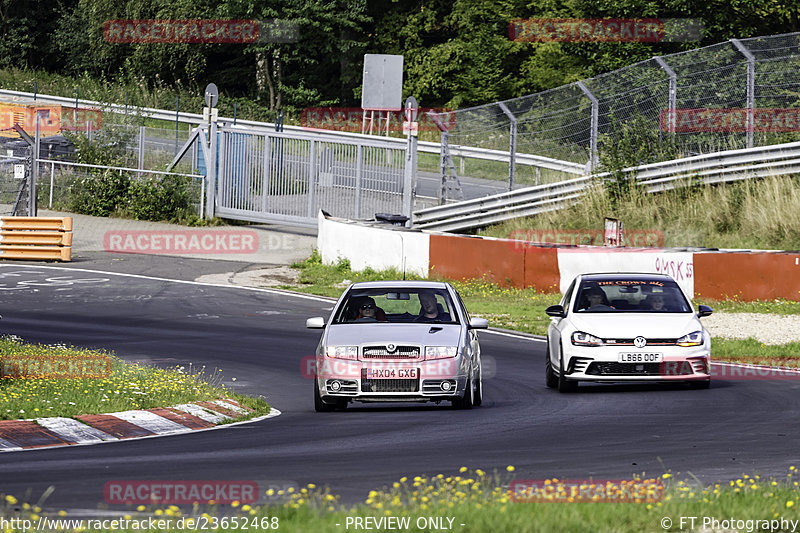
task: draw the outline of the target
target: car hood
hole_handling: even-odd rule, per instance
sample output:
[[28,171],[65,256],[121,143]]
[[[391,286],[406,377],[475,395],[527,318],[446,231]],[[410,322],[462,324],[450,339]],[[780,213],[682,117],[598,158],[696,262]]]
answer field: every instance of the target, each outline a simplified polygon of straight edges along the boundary
[[593,314],[574,314],[569,318],[575,329],[603,338],[629,338],[639,336],[650,338],[677,338],[689,333],[704,329],[695,314],[668,314],[598,313]]
[[424,324],[369,323],[365,324],[340,324],[332,325],[327,328],[326,345],[344,345],[385,344],[392,343],[398,345],[411,344],[445,346],[455,346],[459,344],[461,333],[461,326],[457,325],[424,323]]

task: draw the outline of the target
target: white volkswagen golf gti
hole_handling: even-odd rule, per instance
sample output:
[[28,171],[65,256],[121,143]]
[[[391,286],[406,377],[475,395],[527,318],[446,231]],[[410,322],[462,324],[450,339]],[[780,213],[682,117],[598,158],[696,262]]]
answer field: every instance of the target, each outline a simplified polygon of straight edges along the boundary
[[655,381],[685,381],[697,388],[708,388],[710,384],[710,335],[698,319],[712,314],[711,307],[701,305],[696,312],[674,279],[666,275],[643,273],[599,273],[578,275],[566,291],[560,304],[547,307],[546,312],[551,318],[547,336],[546,385],[562,392],[576,391],[579,381],[604,382]]

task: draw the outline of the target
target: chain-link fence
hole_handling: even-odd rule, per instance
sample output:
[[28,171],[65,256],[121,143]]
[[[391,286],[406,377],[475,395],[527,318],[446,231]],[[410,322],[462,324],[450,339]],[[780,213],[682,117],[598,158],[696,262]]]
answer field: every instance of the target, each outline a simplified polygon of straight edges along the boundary
[[[588,172],[595,167],[604,148],[620,141],[626,129],[654,137],[658,143],[671,143],[671,157],[677,157],[800,140],[800,124],[797,117],[800,107],[800,32],[782,35],[734,40],[698,49],[655,58],[586,80],[524,97],[437,115],[442,124],[451,125],[448,142],[451,147],[463,146],[508,151],[514,147],[517,154],[532,154],[585,165]],[[526,178],[524,172],[531,174],[530,167],[516,167],[524,173],[517,183],[541,183],[540,175]],[[564,177],[553,176],[550,182]]]
[[[202,216],[204,183],[202,176],[196,173],[198,160],[196,150],[191,150],[181,163],[168,173],[164,170],[190,136],[189,124],[181,124],[177,129],[139,126],[133,123],[135,117],[105,112],[98,124],[86,123],[77,128],[63,121],[59,124],[60,118],[73,116],[73,109],[62,105],[51,124],[44,121],[41,115],[42,106],[26,103],[40,118],[40,147],[37,165],[38,175],[36,190],[39,207],[96,214],[117,213],[140,218],[170,218],[170,207],[181,208],[181,213],[192,213]],[[14,166],[26,162],[29,169],[31,148],[28,143],[13,132],[3,130],[0,140],[0,152],[5,156],[0,162],[0,213],[10,214],[22,206],[27,215],[26,195],[19,193],[26,182],[14,174]],[[119,213],[120,207],[102,205],[115,195],[130,213]],[[20,119],[32,137],[35,125],[32,120]],[[164,194],[164,199],[154,198],[149,204],[146,196]],[[161,210],[156,206],[159,202],[165,204]]]

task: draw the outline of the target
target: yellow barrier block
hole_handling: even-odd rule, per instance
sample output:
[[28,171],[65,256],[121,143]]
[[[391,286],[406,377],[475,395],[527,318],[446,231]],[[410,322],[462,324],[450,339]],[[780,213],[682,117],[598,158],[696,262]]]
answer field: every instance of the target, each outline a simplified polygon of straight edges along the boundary
[[62,246],[71,246],[72,242],[72,232],[42,231],[0,231],[0,244],[7,245],[39,245]]
[[71,247],[45,246],[0,245],[0,259],[46,260],[50,260],[71,261]]
[[0,217],[0,229],[5,230],[33,230],[56,231],[72,231],[72,217],[14,217],[8,216],[6,217]]

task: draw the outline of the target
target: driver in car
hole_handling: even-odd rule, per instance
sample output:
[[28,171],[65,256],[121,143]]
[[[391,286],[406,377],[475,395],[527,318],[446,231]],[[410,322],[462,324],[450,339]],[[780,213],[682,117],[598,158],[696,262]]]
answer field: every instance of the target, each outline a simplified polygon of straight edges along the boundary
[[583,293],[583,300],[580,309],[588,309],[600,306],[611,306],[604,291],[599,286],[593,286]]
[[437,302],[435,294],[431,292],[419,292],[419,300],[421,305],[420,314],[414,320],[418,322],[435,322],[433,321],[449,322],[452,320],[450,315],[444,311],[442,307]]

